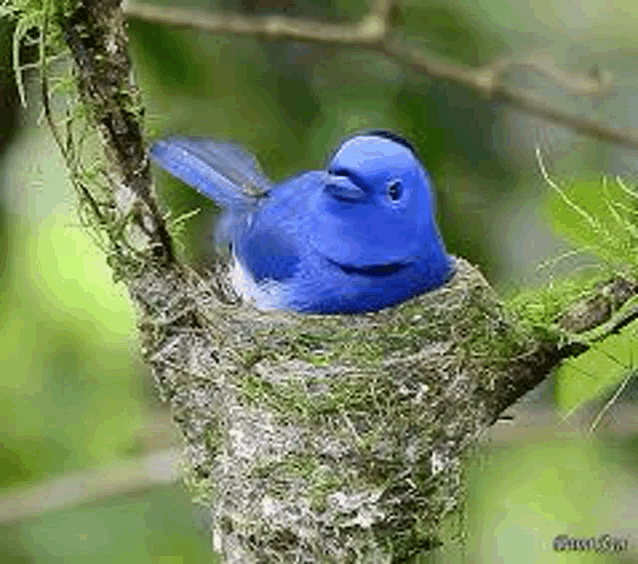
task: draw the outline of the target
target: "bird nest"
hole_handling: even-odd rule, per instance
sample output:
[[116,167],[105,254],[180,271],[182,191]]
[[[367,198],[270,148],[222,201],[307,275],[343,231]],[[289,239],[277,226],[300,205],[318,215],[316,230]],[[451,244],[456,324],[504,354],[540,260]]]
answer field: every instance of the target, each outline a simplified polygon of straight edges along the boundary
[[533,377],[552,352],[529,333],[509,322],[495,293],[476,269],[462,259],[456,259],[457,273],[446,286],[383,311],[353,315],[303,315],[279,311],[265,313],[232,297],[223,267],[207,281],[189,271],[177,270],[170,276],[149,270],[130,286],[135,300],[143,306],[141,327],[145,355],[185,437],[189,479],[201,502],[211,506],[215,548],[230,562],[396,562],[440,543],[442,519],[463,507],[463,459],[480,434],[512,400],[515,378]]

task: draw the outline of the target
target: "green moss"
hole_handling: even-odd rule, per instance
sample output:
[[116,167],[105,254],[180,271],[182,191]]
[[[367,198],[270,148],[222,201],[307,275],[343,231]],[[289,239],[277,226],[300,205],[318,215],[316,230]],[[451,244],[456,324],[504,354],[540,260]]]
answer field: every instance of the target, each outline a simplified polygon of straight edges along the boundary
[[183,472],[183,482],[190,496],[194,503],[205,506],[210,506],[214,497],[215,489],[208,476],[189,465],[183,460],[181,464]]
[[224,438],[217,418],[213,416],[212,420],[207,423],[204,433],[204,441],[207,451],[211,457],[215,456],[223,445]]
[[311,484],[308,490],[311,507],[316,511],[324,511],[327,507],[327,499],[330,494],[343,488],[344,484],[344,479],[333,470],[325,465],[314,469],[312,475],[310,476]]

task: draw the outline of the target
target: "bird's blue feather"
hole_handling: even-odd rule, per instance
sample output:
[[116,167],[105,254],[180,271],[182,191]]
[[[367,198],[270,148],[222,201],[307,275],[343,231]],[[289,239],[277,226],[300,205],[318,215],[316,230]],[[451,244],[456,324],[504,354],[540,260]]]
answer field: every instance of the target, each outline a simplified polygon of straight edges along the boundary
[[156,142],[151,148],[150,155],[160,166],[209,197],[226,209],[219,222],[215,237],[231,242],[234,261],[233,282],[237,290],[261,309],[284,309],[307,313],[360,313],[385,308],[445,284],[454,273],[454,261],[446,252],[435,221],[434,200],[430,177],[408,142],[392,133],[376,131],[355,136],[345,141],[332,155],[325,170],[305,172],[274,185],[262,174],[255,159],[235,145],[202,138],[174,137]]

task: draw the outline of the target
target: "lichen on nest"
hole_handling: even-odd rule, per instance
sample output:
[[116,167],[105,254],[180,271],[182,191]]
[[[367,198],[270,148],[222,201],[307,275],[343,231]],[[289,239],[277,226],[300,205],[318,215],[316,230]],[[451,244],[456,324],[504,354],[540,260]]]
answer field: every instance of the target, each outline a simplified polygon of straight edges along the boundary
[[182,269],[172,277],[156,277],[151,270],[131,285],[135,299],[144,306],[142,328],[146,354],[160,389],[172,403],[175,419],[184,433],[190,484],[213,513],[216,549],[224,553],[227,562],[396,562],[440,542],[440,525],[445,516],[463,507],[463,457],[481,432],[498,416],[498,388],[512,378],[512,357],[524,358],[544,347],[533,334],[509,321],[498,298],[479,272],[463,259],[457,259],[457,275],[445,286],[383,311],[357,315],[303,315],[286,312],[260,312],[247,302],[221,299],[210,287],[223,288],[223,269],[208,281]]

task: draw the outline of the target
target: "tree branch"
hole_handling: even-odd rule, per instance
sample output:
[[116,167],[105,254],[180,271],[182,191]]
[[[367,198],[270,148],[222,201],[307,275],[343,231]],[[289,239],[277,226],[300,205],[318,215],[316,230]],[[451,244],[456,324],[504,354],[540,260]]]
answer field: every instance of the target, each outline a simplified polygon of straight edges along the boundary
[[0,498],[0,525],[40,516],[47,511],[57,510],[118,495],[124,495],[137,491],[146,490],[154,486],[170,484],[177,481],[180,476],[178,449],[173,448],[154,452],[123,462],[116,462],[100,468],[66,473],[63,477],[52,479],[40,484],[26,486],[3,494]]
[[212,32],[251,35],[272,39],[322,43],[334,45],[356,45],[379,52],[435,79],[444,80],[467,87],[479,93],[486,99],[492,100],[600,140],[638,148],[638,130],[628,127],[614,128],[602,121],[556,108],[530,89],[522,89],[505,83],[505,75],[515,67],[532,68],[572,94],[602,97],[612,91],[612,78],[609,72],[601,72],[595,67],[583,75],[568,72],[558,67],[547,53],[536,51],[525,54],[501,57],[486,65],[472,68],[461,65],[408,45],[394,37],[389,19],[392,1],[379,0],[374,9],[357,24],[330,24],[277,15],[254,17],[214,13],[188,8],[159,6],[129,1],[122,5],[127,17],[181,27],[187,27]]

